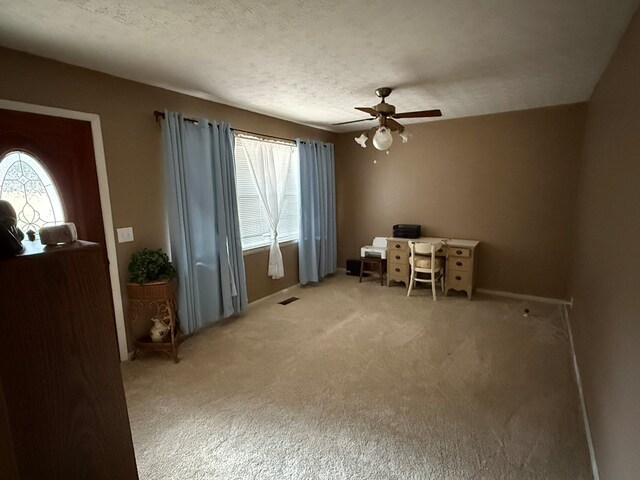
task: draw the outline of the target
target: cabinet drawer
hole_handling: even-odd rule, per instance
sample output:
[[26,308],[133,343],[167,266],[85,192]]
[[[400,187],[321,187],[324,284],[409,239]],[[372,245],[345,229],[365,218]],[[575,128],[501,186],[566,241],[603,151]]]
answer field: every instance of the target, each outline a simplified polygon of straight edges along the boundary
[[394,241],[388,240],[387,243],[387,247],[389,251],[407,251],[409,250],[408,243],[407,241]]
[[389,250],[387,253],[387,259],[389,264],[396,264],[394,263],[403,264],[408,264],[409,252],[400,250]]
[[408,276],[409,268],[409,264],[399,264],[393,263],[388,266],[387,273],[390,278],[400,278],[404,279]]
[[469,258],[453,256],[449,256],[447,260],[447,266],[448,270],[463,271],[467,272],[472,270],[472,260]]
[[448,255],[451,256],[464,257],[469,258],[471,255],[471,250],[468,248],[456,247],[448,246],[447,251]]
[[471,285],[471,276],[470,272],[461,271],[453,270],[449,270],[446,275],[446,280],[447,288],[458,289],[468,289]]

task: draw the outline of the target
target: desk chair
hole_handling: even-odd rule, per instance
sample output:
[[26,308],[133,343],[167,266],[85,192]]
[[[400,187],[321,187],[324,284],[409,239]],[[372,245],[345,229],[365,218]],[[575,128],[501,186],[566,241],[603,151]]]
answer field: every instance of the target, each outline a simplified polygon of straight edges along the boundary
[[[416,282],[431,283],[433,299],[436,302],[436,283],[439,278],[442,290],[444,293],[444,276],[443,263],[441,258],[436,256],[436,251],[443,246],[443,242],[429,243],[420,243],[409,241],[410,255],[409,259],[411,271],[407,295],[410,296],[412,288],[415,286]],[[428,274],[429,278],[420,277],[419,274]]]

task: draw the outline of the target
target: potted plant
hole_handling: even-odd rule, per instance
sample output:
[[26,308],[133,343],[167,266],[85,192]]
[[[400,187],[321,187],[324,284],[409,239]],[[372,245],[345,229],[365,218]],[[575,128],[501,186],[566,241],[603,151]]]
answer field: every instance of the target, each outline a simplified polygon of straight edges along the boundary
[[161,249],[153,250],[145,248],[133,254],[128,267],[129,279],[130,283],[142,284],[159,281],[168,281],[175,277],[175,270],[168,257]]
[[128,316],[130,329],[134,336],[133,343],[135,348],[132,359],[140,353],[147,351],[161,351],[170,355],[176,363],[178,359],[179,328],[176,321],[176,304],[174,279],[176,272],[168,257],[161,249],[153,250],[145,248],[133,254],[129,263],[127,290],[129,301]]
[[127,287],[130,299],[135,299],[168,298],[174,291],[172,279],[176,276],[176,271],[166,254],[161,249],[153,250],[145,248],[133,254],[128,266],[129,280]]

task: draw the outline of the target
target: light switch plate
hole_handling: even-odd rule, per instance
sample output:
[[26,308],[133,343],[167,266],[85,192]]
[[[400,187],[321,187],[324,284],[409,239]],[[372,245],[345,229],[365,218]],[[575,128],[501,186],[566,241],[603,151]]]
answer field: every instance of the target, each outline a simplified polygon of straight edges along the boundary
[[125,227],[123,228],[118,228],[117,231],[118,242],[121,243],[130,242],[134,241],[133,227]]

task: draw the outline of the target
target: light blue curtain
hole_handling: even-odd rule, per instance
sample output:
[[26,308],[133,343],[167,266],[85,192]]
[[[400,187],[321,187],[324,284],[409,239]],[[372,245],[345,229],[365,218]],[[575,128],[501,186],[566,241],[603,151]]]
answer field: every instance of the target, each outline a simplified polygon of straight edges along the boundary
[[299,280],[302,285],[312,282],[317,282],[327,275],[335,272],[337,267],[335,181],[334,148],[332,144],[298,139],[296,142],[298,147],[300,182],[300,230],[298,247],[299,251]]
[[202,119],[195,123],[186,121],[181,114],[165,111],[162,129],[166,174],[168,218],[172,260],[176,266],[178,290],[177,295],[179,319],[183,331],[190,333],[207,324],[240,312],[247,307],[246,282],[242,252],[236,192],[233,145],[233,134],[228,124],[223,122],[217,123]]

